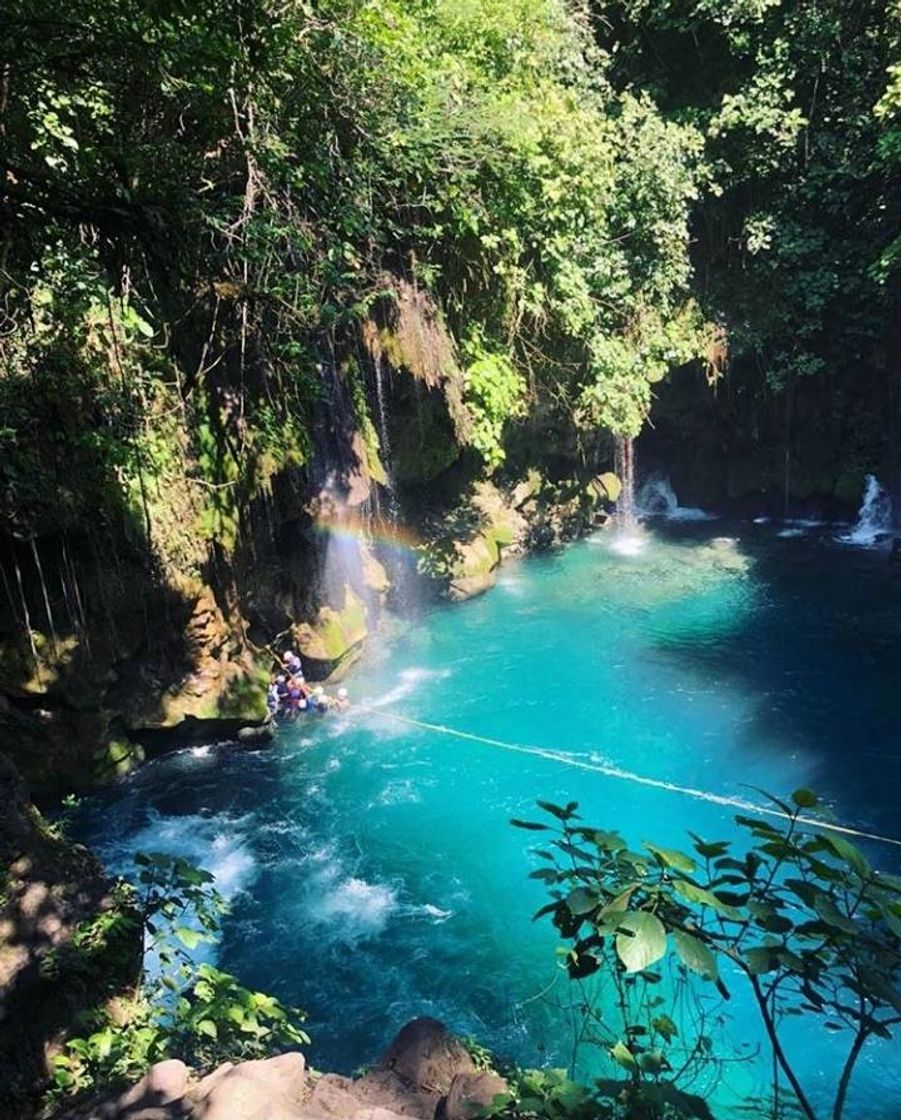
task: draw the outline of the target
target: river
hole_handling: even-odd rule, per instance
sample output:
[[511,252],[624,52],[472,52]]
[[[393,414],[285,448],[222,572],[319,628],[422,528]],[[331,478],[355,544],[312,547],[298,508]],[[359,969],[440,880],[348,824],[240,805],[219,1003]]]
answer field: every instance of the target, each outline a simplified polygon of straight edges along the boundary
[[[631,541],[607,531],[558,552],[509,564],[492,592],[457,607],[434,607],[389,625],[346,681],[353,703],[347,714],[305,718],[282,728],[274,748],[257,752],[199,747],[153,762],[113,789],[82,802],[74,829],[112,867],[126,872],[135,849],[175,851],[212,870],[232,906],[216,956],[220,966],[308,1011],[313,1064],[346,1073],[373,1059],[405,1020],[426,1013],[523,1064],[568,1064],[573,988],[556,966],[553,927],[530,917],[546,899],[541,883],[527,877],[541,863],[530,852],[535,836],[509,827],[509,817],[533,817],[535,798],[579,802],[584,819],[632,839],[684,847],[687,828],[709,838],[734,837],[733,809],[665,785],[760,802],[755,787],[783,795],[809,785],[854,829],[898,838],[901,795],[901,580],[890,576],[883,552],[844,546],[825,530],[699,521],[658,524]],[[866,1053],[852,1088],[850,1118],[884,1120],[901,1115],[899,1046],[876,1042]],[[832,1084],[841,1041],[803,1018],[788,1034],[816,1097]],[[712,1093],[717,1116],[738,1115],[770,1075],[768,1064],[750,1060],[728,1064]],[[716,1044],[734,1056],[751,1056],[760,1041],[749,1000],[739,992],[716,1015]],[[875,865],[896,871],[901,848],[864,841]],[[598,769],[572,769],[545,754],[511,751],[497,742],[565,753]],[[395,715],[497,741],[462,738],[394,719]],[[582,1071],[598,1068],[590,1054],[582,1057]]]

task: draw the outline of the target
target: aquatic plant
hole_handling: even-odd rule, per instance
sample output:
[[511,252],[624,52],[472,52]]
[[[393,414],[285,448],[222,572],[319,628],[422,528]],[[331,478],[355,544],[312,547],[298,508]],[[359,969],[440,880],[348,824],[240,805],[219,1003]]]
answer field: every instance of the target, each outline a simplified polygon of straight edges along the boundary
[[[583,1039],[605,1047],[611,1059],[627,1072],[634,1092],[677,1081],[681,1073],[666,1049],[681,1029],[663,1010],[663,997],[648,998],[648,985],[658,984],[660,968],[675,964],[677,976],[713,986],[723,999],[730,998],[726,977],[738,972],[750,989],[772,1054],[774,1111],[778,1113],[784,1083],[806,1120],[823,1116],[796,1072],[784,1033],[787,1019],[801,1015],[816,1019],[828,1031],[845,1033],[850,1041],[835,1085],[830,1116],[841,1119],[853,1073],[864,1046],[872,1038],[889,1039],[901,1019],[901,878],[874,870],[860,850],[830,825],[813,792],[799,788],[789,802],[769,798],[778,824],[761,817],[738,816],[735,821],[752,839],[745,851],[736,853],[730,840],[707,841],[691,833],[693,855],[645,841],[641,851],[631,850],[619,833],[582,825],[575,801],[563,806],[538,802],[556,824],[513,820],[518,828],[556,833],[538,854],[550,864],[532,874],[546,882],[553,899],[535,917],[548,915],[568,945],[560,950],[562,964],[573,980],[604,973],[613,982],[620,1022],[619,1038],[590,1006],[584,1011],[592,1030],[583,1027]],[[709,1037],[697,1035],[694,1052],[704,1060],[713,1053]],[[803,814],[820,813],[824,823]]]

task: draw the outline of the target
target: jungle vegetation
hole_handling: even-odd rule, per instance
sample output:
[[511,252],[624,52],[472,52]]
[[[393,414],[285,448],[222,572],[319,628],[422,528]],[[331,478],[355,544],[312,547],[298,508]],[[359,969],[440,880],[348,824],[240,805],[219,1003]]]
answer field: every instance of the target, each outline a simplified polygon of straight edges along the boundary
[[715,380],[732,360],[753,368],[757,393],[788,389],[798,378],[828,377],[885,349],[897,292],[899,116],[898,9],[874,2],[822,6],[815,0],[696,0],[692,3],[432,0],[243,0],[234,4],[123,0],[59,5],[12,0],[2,26],[0,253],[0,507],[5,524],[22,537],[104,516],[124,504],[131,535],[156,549],[159,562],[181,568],[197,563],[195,537],[233,543],[242,505],[280,470],[309,460],[311,413],[337,375],[354,380],[361,324],[400,278],[428,294],[452,337],[464,373],[469,441],[489,472],[503,464],[505,439],[514,425],[550,415],[577,432],[639,433],[659,382],[672,368],[699,362]]

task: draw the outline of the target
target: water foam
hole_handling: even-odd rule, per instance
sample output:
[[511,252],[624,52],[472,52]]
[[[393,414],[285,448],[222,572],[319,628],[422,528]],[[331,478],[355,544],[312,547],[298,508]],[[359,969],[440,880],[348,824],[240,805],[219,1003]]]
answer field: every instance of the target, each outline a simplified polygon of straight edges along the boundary
[[384,930],[397,902],[396,891],[391,887],[355,877],[350,877],[337,882],[320,897],[312,912],[312,916],[317,922],[329,925],[331,937],[351,943],[378,935]]
[[879,483],[875,476],[871,474],[866,476],[866,481],[864,493],[856,522],[848,532],[837,536],[838,542],[864,547],[872,547],[878,543],[881,538],[891,533],[892,523],[892,503],[890,495]]
[[419,667],[411,667],[401,671],[399,675],[399,682],[394,688],[382,694],[377,698],[367,703],[368,708],[377,708],[387,706],[407,697],[426,681],[447,678],[450,674],[450,670],[446,669],[438,670],[431,670]]
[[660,474],[652,474],[646,479],[639,492],[637,500],[637,507],[640,517],[662,517],[667,520],[676,521],[704,521],[716,519],[714,515],[696,507],[681,507],[668,477]]
[[111,844],[99,844],[98,850],[106,865],[116,872],[125,875],[134,874],[133,857],[136,852],[160,853],[180,858],[213,874],[215,888],[227,901],[249,886],[256,872],[256,863],[247,845],[242,829],[248,823],[246,818],[208,817],[198,814],[167,817],[151,809],[144,827],[128,835],[127,841],[119,839]]
[[640,555],[645,549],[647,542],[646,537],[638,532],[615,532],[609,539],[609,550],[621,556],[632,557]]

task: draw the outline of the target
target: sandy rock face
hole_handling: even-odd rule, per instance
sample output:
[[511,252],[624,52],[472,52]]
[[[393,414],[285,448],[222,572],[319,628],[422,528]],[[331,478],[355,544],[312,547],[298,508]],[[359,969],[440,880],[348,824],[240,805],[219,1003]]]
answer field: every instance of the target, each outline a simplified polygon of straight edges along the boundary
[[302,1054],[292,1052],[263,1060],[224,1064],[198,1081],[191,1081],[189,1068],[175,1060],[158,1063],[135,1085],[122,1094],[100,1100],[59,1120],[412,1120],[470,1120],[508,1086],[495,1074],[477,1070],[468,1052],[436,1019],[422,1018],[411,1021],[399,1033],[371,1071],[357,1080],[332,1074],[316,1075],[307,1070]]

